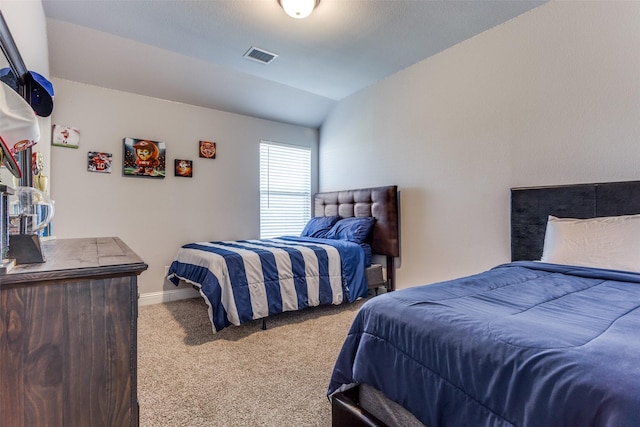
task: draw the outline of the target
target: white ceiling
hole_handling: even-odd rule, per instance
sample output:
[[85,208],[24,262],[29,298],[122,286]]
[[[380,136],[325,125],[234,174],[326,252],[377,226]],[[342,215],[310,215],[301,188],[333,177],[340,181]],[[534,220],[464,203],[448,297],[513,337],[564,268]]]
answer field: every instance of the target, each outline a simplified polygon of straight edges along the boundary
[[[53,77],[256,117],[315,128],[319,127],[332,107],[342,99],[409,66],[540,5],[545,1],[504,0],[323,0],[309,18],[299,20],[288,17],[275,0],[43,0],[49,42],[50,72]],[[252,45],[276,54],[277,58],[268,65],[242,57]]]

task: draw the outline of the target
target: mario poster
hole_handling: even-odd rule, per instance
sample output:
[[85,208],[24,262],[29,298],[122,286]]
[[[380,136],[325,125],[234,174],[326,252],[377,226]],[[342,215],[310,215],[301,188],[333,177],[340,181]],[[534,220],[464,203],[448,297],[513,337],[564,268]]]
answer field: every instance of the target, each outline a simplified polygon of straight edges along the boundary
[[164,178],[166,175],[166,147],[164,143],[145,139],[124,138],[123,173],[124,176],[133,176],[157,178]]

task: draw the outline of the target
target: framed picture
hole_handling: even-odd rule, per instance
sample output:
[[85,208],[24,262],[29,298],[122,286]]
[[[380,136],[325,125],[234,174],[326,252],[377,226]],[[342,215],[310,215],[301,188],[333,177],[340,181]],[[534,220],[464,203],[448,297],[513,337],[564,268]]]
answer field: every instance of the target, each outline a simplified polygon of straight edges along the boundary
[[57,146],[72,148],[78,148],[80,141],[80,130],[72,127],[54,124],[52,130],[52,145]]
[[204,158],[215,159],[216,155],[216,144],[215,142],[203,141],[199,141],[199,157]]
[[123,175],[128,176],[133,176],[157,178],[164,178],[166,174],[166,168],[165,164],[166,158],[166,148],[165,143],[143,139],[124,138],[123,143]]
[[92,152],[91,150],[88,154],[88,171],[92,172],[105,173],[111,173],[112,159],[112,153],[96,152]]
[[192,177],[193,171],[193,164],[192,160],[175,159],[175,176],[184,177]]

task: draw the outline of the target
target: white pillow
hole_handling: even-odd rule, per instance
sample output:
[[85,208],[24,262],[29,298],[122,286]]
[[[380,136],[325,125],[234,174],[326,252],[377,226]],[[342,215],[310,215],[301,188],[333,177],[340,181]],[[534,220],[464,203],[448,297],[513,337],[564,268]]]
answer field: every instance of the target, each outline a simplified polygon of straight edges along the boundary
[[551,263],[595,267],[609,269],[640,272],[640,214],[609,217],[603,217],[586,219],[560,218],[549,216],[546,229],[543,252],[541,261]]

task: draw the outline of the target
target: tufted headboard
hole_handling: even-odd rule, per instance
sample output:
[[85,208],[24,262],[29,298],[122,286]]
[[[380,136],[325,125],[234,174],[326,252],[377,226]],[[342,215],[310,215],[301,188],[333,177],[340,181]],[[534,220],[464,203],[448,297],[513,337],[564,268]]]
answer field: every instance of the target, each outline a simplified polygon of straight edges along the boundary
[[342,217],[376,217],[370,243],[373,253],[387,257],[387,277],[390,283],[389,290],[395,289],[395,266],[393,258],[400,256],[399,231],[398,198],[397,186],[390,186],[367,188],[339,191],[318,193],[314,195],[314,216],[331,216],[338,215]]

